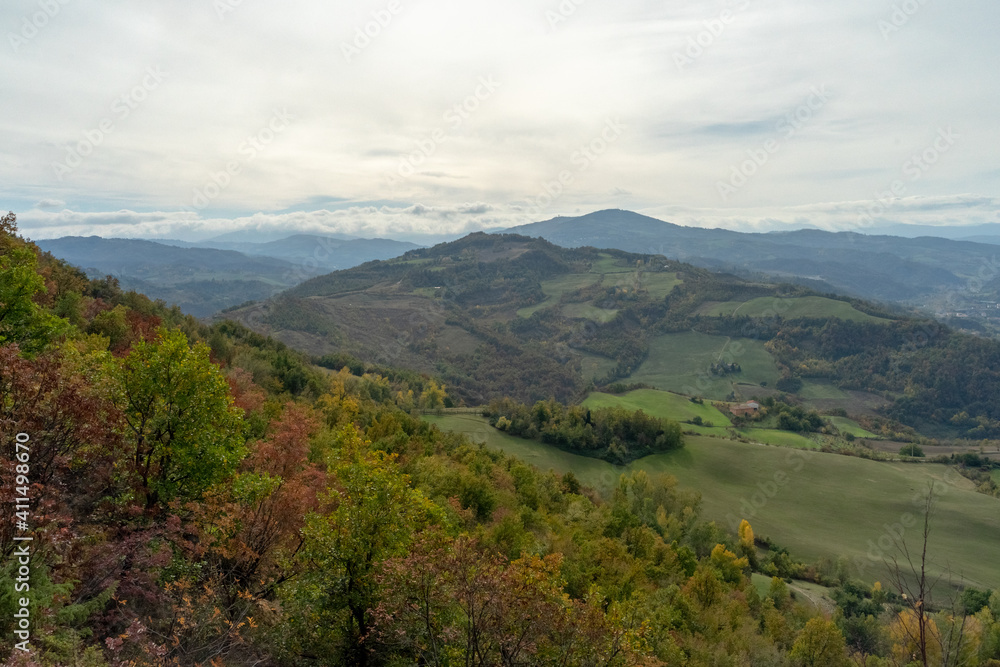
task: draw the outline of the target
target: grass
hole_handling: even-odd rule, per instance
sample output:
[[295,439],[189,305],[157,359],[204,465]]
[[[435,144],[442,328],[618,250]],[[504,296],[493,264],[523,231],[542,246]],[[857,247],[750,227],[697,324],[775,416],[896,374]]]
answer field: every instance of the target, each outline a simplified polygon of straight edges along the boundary
[[[779,371],[773,359],[760,341],[709,335],[691,331],[660,336],[651,341],[647,360],[630,376],[629,381],[645,383],[659,389],[724,401],[731,392],[735,392],[738,398],[749,398],[754,388],[765,382],[772,386],[779,377]],[[711,366],[719,361],[734,362],[741,366],[743,372],[719,377],[710,374]]]
[[562,306],[561,311],[564,316],[571,318],[577,318],[588,319],[600,323],[607,323],[614,319],[618,313],[618,309],[604,309],[585,303],[569,303]]
[[998,484],[1000,484],[1000,469],[994,469],[991,474],[992,476],[993,481],[997,483]]
[[[540,283],[541,289],[547,298],[540,303],[517,310],[518,316],[526,318],[540,310],[557,304],[564,295],[598,284],[604,280],[606,274],[619,275],[629,273],[635,273],[635,269],[627,266],[616,266],[618,260],[608,255],[593,263],[589,273],[578,273],[566,274]],[[682,281],[678,279],[676,273],[644,273],[641,284],[651,297],[659,299],[665,297]],[[602,309],[586,303],[571,303],[563,306],[562,312],[566,317],[588,319],[601,323],[610,322],[617,314],[617,310]],[[631,280],[625,282],[631,285]]]
[[856,422],[850,419],[842,417],[825,417],[843,433],[850,433],[856,437],[871,439],[880,439],[882,437],[864,429]]
[[641,283],[641,287],[646,290],[650,297],[657,299],[662,299],[671,293],[675,287],[682,284],[682,280],[678,279],[675,272],[669,273],[644,273]]
[[586,352],[578,351],[581,357],[581,377],[586,381],[595,380],[599,380],[607,376],[617,365],[617,360]]
[[757,573],[753,573],[751,576],[751,581],[756,589],[758,594],[761,598],[765,598],[770,591],[771,577]]
[[745,302],[726,302],[712,305],[701,314],[714,317],[737,315],[755,317],[768,317],[777,315],[786,319],[809,318],[836,318],[860,322],[886,322],[887,320],[863,313],[846,302],[824,297],[810,296],[789,298],[771,297],[761,297]]
[[[484,419],[470,414],[427,418],[443,428],[470,433],[479,441],[503,450],[541,468],[562,474],[571,470],[584,483],[608,493],[622,472],[639,469],[676,476],[682,487],[702,492],[702,518],[716,521],[734,532],[742,518],[749,519],[757,536],[765,536],[788,549],[797,558],[810,561],[844,555],[851,560],[854,575],[866,581],[886,580],[878,542],[887,543],[887,526],[919,519],[918,500],[931,481],[937,483],[937,497],[929,550],[933,574],[948,566],[980,590],[1000,587],[1000,570],[994,564],[1000,550],[1000,500],[975,492],[971,483],[944,465],[885,463],[832,454],[742,443],[689,435],[685,449],[647,457],[624,467],[563,452],[540,443],[512,438],[489,427]],[[905,539],[916,540],[917,526],[905,529]]]
[[600,460],[570,453],[529,440],[513,437],[491,427],[484,417],[476,415],[427,415],[422,418],[444,430],[458,432],[466,435],[473,441],[510,454],[543,470],[555,469],[563,473],[572,469],[575,474],[585,474],[588,480],[598,479],[604,484],[613,484],[623,468]]
[[598,392],[591,393],[582,404],[592,409],[607,407],[624,407],[631,410],[641,410],[654,417],[667,418],[682,422],[687,422],[699,416],[703,422],[709,422],[715,427],[727,427],[732,425],[730,419],[716,408],[708,403],[699,404],[691,402],[688,397],[669,392],[647,389],[638,389],[619,396]]
[[573,292],[593,285],[601,281],[602,277],[591,273],[582,274],[576,273],[562,275],[540,283],[541,290],[548,297],[538,304],[519,309],[517,313],[520,317],[529,318],[534,312],[556,304],[564,294]]
[[815,441],[806,436],[793,432],[770,429],[754,428],[747,428],[745,429],[738,429],[738,432],[754,441],[769,445],[807,449],[818,449],[819,444]]
[[599,259],[591,264],[590,273],[595,274],[626,273],[635,271],[635,267],[622,265],[620,259],[602,253]]

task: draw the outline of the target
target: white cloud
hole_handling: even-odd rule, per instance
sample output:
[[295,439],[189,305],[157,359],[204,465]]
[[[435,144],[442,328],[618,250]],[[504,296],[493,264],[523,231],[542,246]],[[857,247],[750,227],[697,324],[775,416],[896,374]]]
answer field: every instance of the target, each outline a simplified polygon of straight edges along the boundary
[[[236,231],[324,234],[342,234],[360,237],[393,237],[419,241],[444,236],[457,236],[476,231],[503,229],[558,216],[573,216],[593,212],[593,208],[564,207],[556,205],[538,215],[519,206],[476,202],[449,206],[350,206],[336,210],[319,210],[284,213],[256,213],[252,215],[221,218],[205,217],[189,211],[169,212],[92,212],[33,210],[18,215],[19,228],[28,236],[35,239],[77,236],[201,239]],[[731,209],[664,206],[639,209],[640,213],[682,226],[764,232],[812,226],[830,231],[865,231],[873,227],[902,223],[935,226],[972,225],[998,221],[997,211],[1000,199],[968,195],[955,196],[901,198],[888,203],[883,213],[870,220],[861,218],[872,201],[831,202],[791,207],[757,207],[736,212]]]
[[[1000,135],[991,110],[1000,106],[1000,81],[993,70],[1000,47],[991,28],[1000,23],[1000,5],[993,0],[925,4],[885,39],[878,23],[892,15],[892,3],[866,0],[738,0],[585,2],[554,27],[545,13],[559,8],[556,0],[519,0],[486,4],[455,0],[398,0],[402,9],[349,64],[341,51],[389,2],[366,0],[349,5],[303,0],[279,4],[241,2],[220,17],[210,0],[128,4],[69,0],[29,38],[20,35],[39,5],[35,0],[13,0],[0,7],[4,55],[0,60],[0,195],[13,210],[66,208],[77,211],[190,209],[195,191],[234,161],[240,172],[197,216],[172,223],[210,226],[257,211],[282,211],[316,199],[419,202],[436,211],[458,210],[461,202],[491,202],[495,209],[460,218],[474,225],[504,218],[541,191],[601,129],[608,118],[619,118],[628,129],[608,152],[575,175],[556,206],[566,213],[606,207],[716,209],[727,224],[765,220],[754,211],[868,199],[892,182],[909,156],[925,147],[939,127],[953,126],[964,138],[905,192],[906,197],[998,196]],[[800,105],[813,85],[830,89],[831,100],[735,197],[721,202],[715,184],[776,131],[777,120]],[[290,110],[296,120],[250,159],[240,146],[261,131],[277,108]],[[473,94],[482,76],[502,83],[456,128],[445,114]],[[411,176],[391,185],[388,179],[439,128],[447,132]],[[400,214],[335,212],[330,221],[387,230]],[[444,233],[461,215],[415,217]],[[691,64],[680,70],[675,60],[694,41],[702,46]],[[89,153],[67,174],[56,169],[78,148]],[[164,72],[162,83],[149,87],[149,68]],[[141,230],[165,223],[136,218]],[[133,224],[111,213],[117,230]]]

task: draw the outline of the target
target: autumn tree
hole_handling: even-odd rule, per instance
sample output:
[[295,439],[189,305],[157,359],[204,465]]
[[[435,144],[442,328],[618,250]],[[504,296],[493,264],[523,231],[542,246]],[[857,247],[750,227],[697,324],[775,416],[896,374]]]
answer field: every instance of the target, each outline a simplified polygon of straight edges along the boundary
[[804,667],[846,667],[850,664],[848,660],[844,637],[834,622],[818,617],[814,617],[808,621],[796,640],[789,655],[797,666]]
[[129,467],[147,510],[176,499],[181,500],[197,499],[209,487],[234,471],[246,451],[242,430],[242,411],[233,404],[228,385],[217,366],[209,360],[209,347],[202,342],[190,347],[185,335],[177,330],[162,329],[156,342],[139,341],[127,356],[113,364],[111,374],[115,387],[115,399],[122,411],[134,446]]
[[375,614],[375,635],[390,655],[404,656],[411,663],[438,666],[459,664],[477,667],[491,665],[580,665],[609,666],[632,664],[647,628],[635,625],[629,611],[593,592],[584,600],[572,600],[565,592],[560,570],[563,556],[554,553],[544,557],[526,555],[511,561],[478,540],[464,535],[454,540],[435,530],[423,535],[406,556],[390,559],[380,568],[379,581],[386,593]]
[[331,510],[309,514],[303,531],[306,541],[302,551],[309,570],[292,586],[293,603],[301,605],[315,621],[299,628],[304,645],[318,651],[339,653],[344,664],[368,665],[371,649],[367,642],[372,626],[372,615],[379,598],[379,588],[376,581],[376,568],[383,560],[405,553],[415,531],[439,513],[421,493],[410,486],[408,478],[394,462],[395,456],[371,449],[352,424],[339,431],[330,464],[331,488],[320,501]]
[[44,279],[37,271],[37,257],[33,248],[17,236],[16,216],[11,212],[0,218],[0,344],[12,342],[19,344],[22,352],[29,354],[37,353],[65,328],[66,322],[47,312],[34,301],[35,296],[46,291]]

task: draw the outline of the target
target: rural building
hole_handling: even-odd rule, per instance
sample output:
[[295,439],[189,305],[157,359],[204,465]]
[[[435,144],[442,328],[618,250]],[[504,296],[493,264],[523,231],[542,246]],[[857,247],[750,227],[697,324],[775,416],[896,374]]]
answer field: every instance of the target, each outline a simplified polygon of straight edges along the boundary
[[760,407],[759,403],[754,401],[750,401],[739,405],[730,406],[730,412],[737,416],[745,416],[750,415],[752,416],[758,414]]

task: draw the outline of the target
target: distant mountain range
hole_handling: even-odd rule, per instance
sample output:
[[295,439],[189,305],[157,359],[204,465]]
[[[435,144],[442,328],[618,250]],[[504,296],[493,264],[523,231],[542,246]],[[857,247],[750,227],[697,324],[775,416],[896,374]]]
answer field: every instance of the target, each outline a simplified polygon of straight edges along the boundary
[[[922,309],[962,329],[984,333],[1000,333],[1000,258],[1000,224],[957,227],[923,227],[903,225],[858,233],[805,229],[788,232],[751,233],[681,226],[629,211],[605,210],[578,217],[560,217],[515,227],[506,231],[544,239],[566,248],[587,246],[661,255],[701,267],[749,278],[778,279],[821,290]],[[141,240],[68,237],[37,242],[40,247],[96,275],[115,274],[124,286],[179,305],[184,311],[202,318],[247,301],[262,300],[313,277],[376,260],[388,260],[420,247],[413,243],[388,239],[362,239],[339,235],[294,234],[275,240],[270,234],[249,236],[241,231],[197,242],[173,240]],[[970,237],[964,240],[914,235],[924,233]],[[871,233],[890,230],[900,236]]]
[[[725,230],[684,227],[629,211],[605,210],[578,217],[561,217],[511,228],[508,232],[541,238],[568,248],[589,246],[659,254],[694,265],[747,277],[763,274],[817,289],[925,309],[944,318],[952,317],[967,328],[976,329],[978,320],[1000,326],[1000,262],[995,244],[927,237],[913,238],[815,230],[761,233],[744,233]],[[982,231],[994,231],[989,224]]]
[[153,241],[134,239],[107,239],[99,237],[69,237],[37,241],[40,248],[83,269],[92,276],[114,275],[123,286],[179,306],[185,312],[198,317],[206,317],[226,308],[246,302],[264,299],[315,276],[378,259],[389,259],[421,246],[410,243],[383,239],[357,239],[304,235],[295,235],[275,241],[258,243],[218,240],[190,243],[182,241]]

